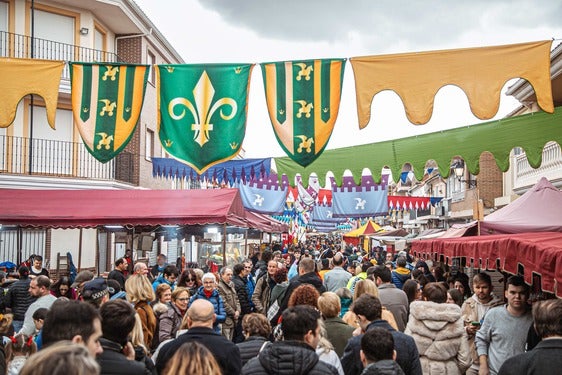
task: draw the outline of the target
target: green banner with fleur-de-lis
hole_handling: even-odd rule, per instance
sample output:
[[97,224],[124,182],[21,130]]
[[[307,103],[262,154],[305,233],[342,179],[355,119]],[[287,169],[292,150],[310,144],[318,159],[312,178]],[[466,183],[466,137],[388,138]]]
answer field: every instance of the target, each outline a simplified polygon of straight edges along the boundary
[[148,65],[135,65],[116,63],[94,63],[70,62],[71,84],[71,97],[74,120],[86,148],[96,159],[103,163],[108,162],[123,150],[129,142],[136,127],[142,109],[148,74]]
[[189,165],[200,174],[215,164],[231,159],[239,153],[245,134],[250,76],[254,64],[184,64],[180,65],[157,65],[158,89],[158,130],[161,143],[166,152]]
[[316,60],[277,62],[261,64],[268,111],[274,132],[280,145],[289,157],[302,166],[306,167],[319,157],[327,145],[333,130],[339,109],[345,64],[345,59],[318,59]]

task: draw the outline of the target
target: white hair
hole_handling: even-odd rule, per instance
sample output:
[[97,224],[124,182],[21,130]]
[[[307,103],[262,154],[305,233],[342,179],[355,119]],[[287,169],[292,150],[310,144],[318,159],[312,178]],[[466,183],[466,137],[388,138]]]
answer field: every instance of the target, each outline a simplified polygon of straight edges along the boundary
[[202,276],[201,280],[202,282],[206,279],[212,279],[215,283],[217,282],[216,278],[214,274],[209,272],[210,273],[206,273]]

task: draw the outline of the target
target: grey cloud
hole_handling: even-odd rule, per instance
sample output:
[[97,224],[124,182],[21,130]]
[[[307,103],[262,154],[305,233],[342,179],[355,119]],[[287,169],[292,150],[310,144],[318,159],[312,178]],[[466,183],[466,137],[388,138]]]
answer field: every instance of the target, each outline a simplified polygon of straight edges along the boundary
[[217,13],[229,24],[250,30],[266,38],[315,42],[347,42],[351,34],[360,34],[369,48],[386,49],[399,41],[407,40],[412,44],[430,44],[452,42],[463,33],[484,27],[481,23],[485,16],[491,14],[496,27],[530,27],[544,25],[559,25],[559,18],[562,13],[562,0],[552,0],[537,2],[526,0],[475,0],[464,2],[432,0],[423,1],[362,0],[243,0],[239,1],[227,0],[198,0],[202,6]]

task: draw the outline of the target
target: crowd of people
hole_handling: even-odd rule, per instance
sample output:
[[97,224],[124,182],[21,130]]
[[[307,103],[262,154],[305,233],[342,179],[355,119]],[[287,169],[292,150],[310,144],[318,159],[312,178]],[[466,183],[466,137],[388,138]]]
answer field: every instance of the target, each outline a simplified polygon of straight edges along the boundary
[[113,270],[105,277],[97,277],[89,271],[82,271],[72,280],[64,276],[53,283],[40,258],[18,268],[18,279],[6,288],[0,302],[0,330],[3,340],[0,350],[0,374],[307,374],[357,375],[362,374],[501,374],[556,374],[562,359],[562,300],[554,298],[529,304],[529,288],[520,275],[506,278],[504,296],[495,295],[491,277],[485,272],[477,272],[471,279],[460,270],[451,270],[442,265],[414,258],[406,251],[382,256],[380,251],[365,252],[351,247],[342,248],[337,241],[327,238],[321,242],[312,242],[257,251],[241,263],[223,267],[216,274],[192,264],[180,270],[161,253],[153,266],[134,261],[130,256],[117,259]]

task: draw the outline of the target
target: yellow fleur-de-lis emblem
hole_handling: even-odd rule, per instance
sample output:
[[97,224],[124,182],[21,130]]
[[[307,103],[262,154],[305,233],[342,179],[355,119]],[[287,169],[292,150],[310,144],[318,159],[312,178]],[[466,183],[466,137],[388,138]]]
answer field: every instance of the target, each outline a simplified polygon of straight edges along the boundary
[[131,106],[130,108],[129,106],[125,108],[125,112],[127,112],[127,113],[131,111]]
[[240,74],[242,71],[242,67],[236,67],[235,70],[235,74]]
[[330,110],[328,109],[330,108],[326,107],[322,109],[324,113],[326,113]]
[[278,111],[280,115],[283,115],[285,113],[284,109],[281,109]]
[[169,73],[173,73],[174,69],[174,67],[170,66],[166,66],[165,68]]
[[84,113],[88,113],[89,112],[89,108],[87,107],[83,107],[82,110]]
[[231,149],[235,150],[238,146],[238,143],[234,142],[232,142],[228,145],[230,145]]
[[226,115],[221,108],[220,113],[221,118],[226,121],[232,119],[235,115],[237,111],[237,104],[235,100],[231,98],[221,98],[213,102],[215,91],[208,74],[204,71],[201,76],[193,91],[195,103],[195,107],[188,99],[180,97],[172,99],[169,103],[168,110],[170,117],[174,120],[180,120],[185,116],[186,112],[184,109],[178,116],[174,112],[175,105],[183,105],[191,112],[195,123],[191,125],[191,130],[194,131],[194,141],[201,146],[208,142],[210,137],[209,132],[213,130],[213,126],[210,122],[213,115],[221,106],[230,106],[231,110],[230,114]]
[[166,140],[165,141],[165,146],[169,148],[170,147],[172,146],[173,142],[172,140],[168,139]]

